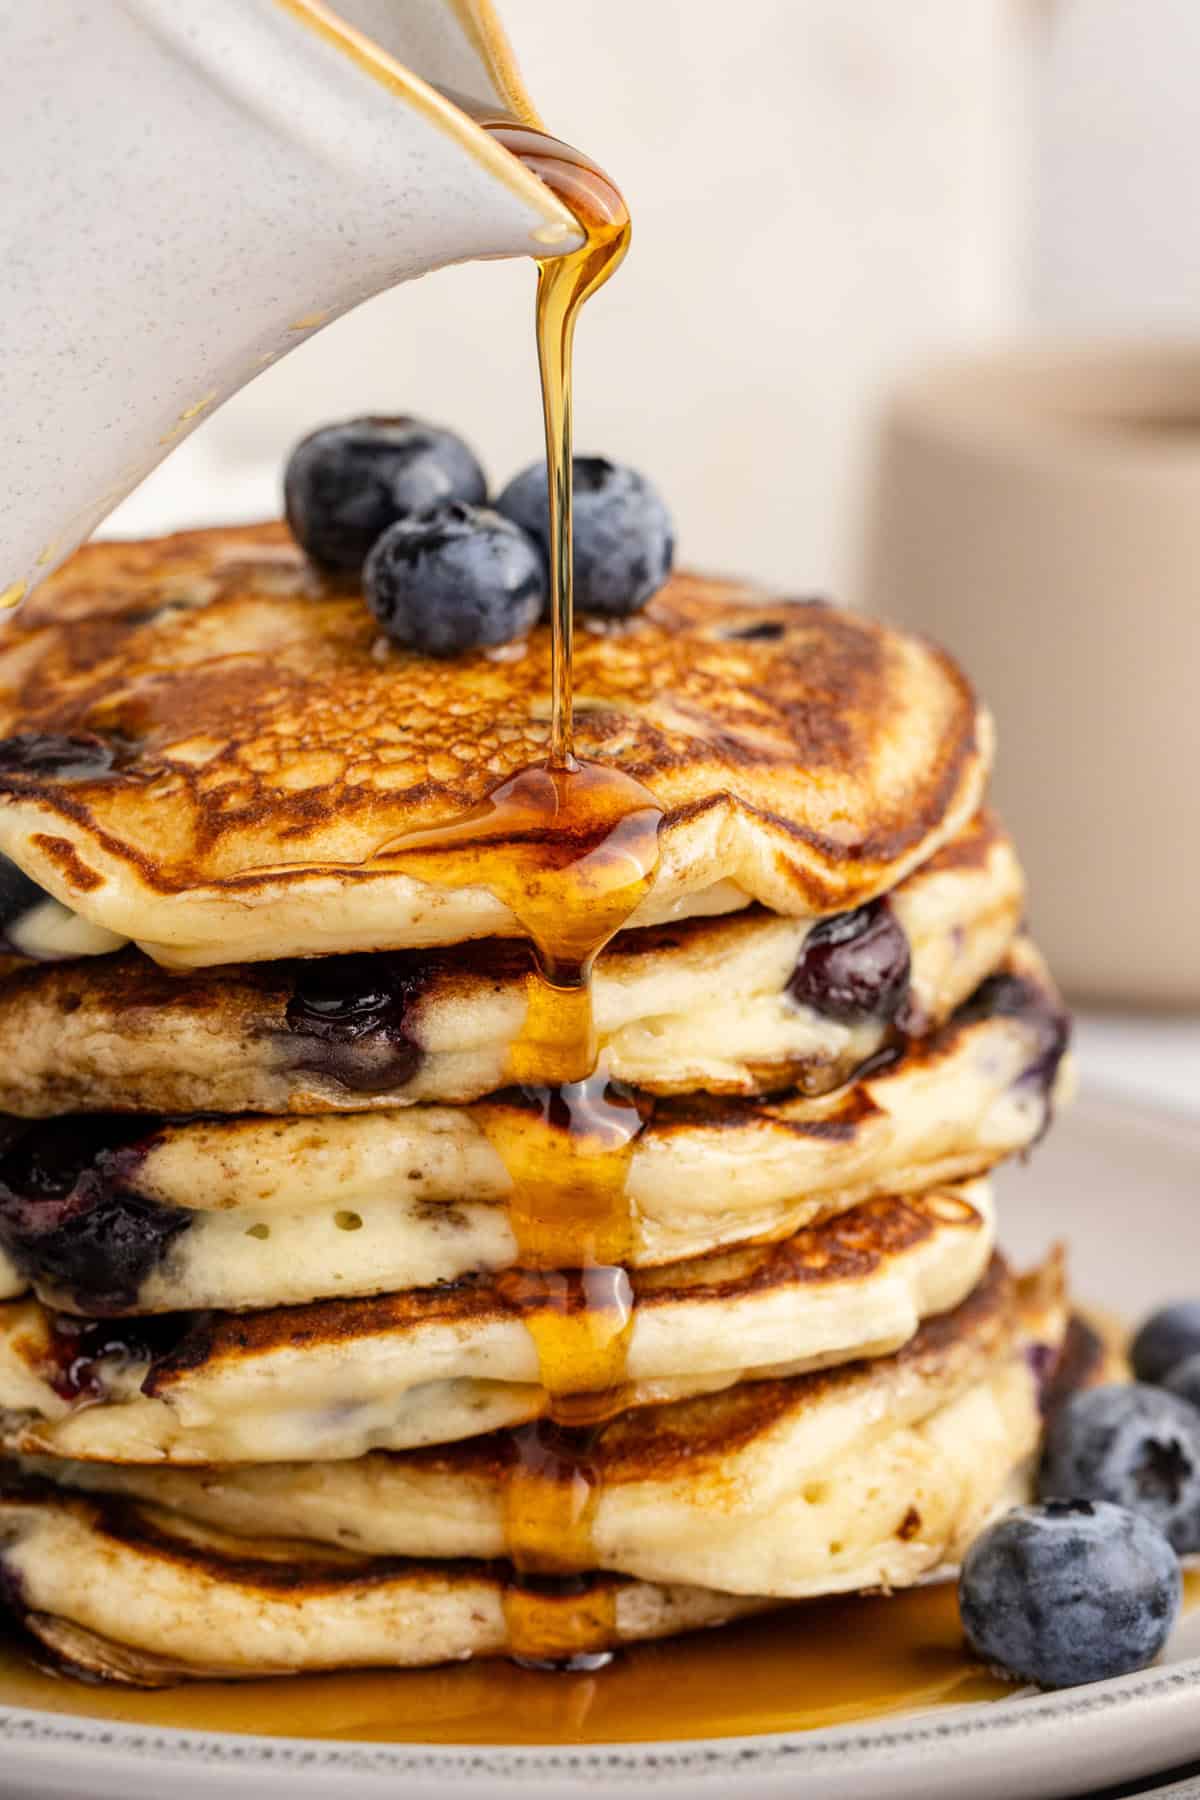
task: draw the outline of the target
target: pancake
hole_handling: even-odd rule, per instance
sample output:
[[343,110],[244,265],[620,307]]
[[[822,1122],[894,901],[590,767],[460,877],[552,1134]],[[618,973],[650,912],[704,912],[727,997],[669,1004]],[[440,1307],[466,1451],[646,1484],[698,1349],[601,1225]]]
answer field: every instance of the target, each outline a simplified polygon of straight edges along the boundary
[[[167,964],[194,966],[432,945],[522,934],[512,911],[483,885],[436,887],[404,874],[382,846],[462,814],[511,774],[545,757],[548,737],[550,637],[544,625],[519,644],[439,662],[387,645],[356,590],[323,582],[278,524],[188,533],[152,542],[89,544],[41,588],[0,637],[0,850],[60,903]],[[577,750],[646,784],[665,811],[655,882],[632,923],[640,926],[757,903],[803,918],[848,911],[889,890],[954,836],[978,810],[991,758],[992,728],[956,665],[931,646],[839,609],[772,600],[742,585],[678,575],[634,618],[577,636]]]
[[[511,1057],[524,1023],[532,964],[528,945],[490,939],[453,949],[261,965],[185,976],[165,972],[139,952],[29,970],[0,985],[0,1111],[29,1116],[78,1111],[309,1113],[426,1101],[462,1103],[495,1091],[513,1079]],[[896,1017],[912,1031],[935,1028],[997,966],[1016,933],[1024,901],[1020,872],[1011,844],[995,820],[983,814],[888,897],[899,957],[910,954],[911,981],[873,1015],[851,1016],[802,1003],[789,988],[814,925],[754,908],[731,917],[623,933],[598,961],[592,1003],[606,1068],[612,1077],[649,1093],[830,1091],[891,1039]],[[330,1020],[329,996],[342,1001],[345,1025]]]
[[[234,1461],[357,1456],[372,1447],[443,1441],[496,1425],[521,1423],[548,1410],[532,1327],[537,1315],[578,1317],[583,1286],[563,1275],[548,1294],[498,1277],[350,1302],[328,1301],[237,1316],[202,1314],[116,1324],[81,1324],[26,1300],[0,1307],[0,1407],[10,1413],[10,1441],[111,1460]],[[890,1352],[913,1336],[923,1318],[956,1305],[975,1284],[988,1260],[993,1233],[990,1197],[980,1184],[915,1198],[878,1200],[777,1245],[748,1248],[634,1276],[623,1406],[721,1388],[741,1380]]]
[[[271,1306],[424,1286],[518,1263],[508,1172],[496,1145],[539,1126],[541,1111],[516,1090],[464,1108],[417,1106],[380,1113],[168,1121],[100,1117],[8,1126],[9,1148],[0,1158],[0,1289],[16,1295],[30,1279],[55,1306],[92,1313]],[[838,1092],[819,1097],[620,1099],[639,1108],[644,1128],[634,1142],[627,1180],[634,1268],[656,1266],[747,1241],[782,1237],[882,1194],[916,1193],[979,1174],[1038,1140],[1067,1078],[1060,1065],[1066,1038],[1064,1014],[1035,951],[1023,941],[946,1026]],[[561,1137],[553,1154],[569,1157],[570,1141]]]
[[[1061,1273],[1053,1264],[1019,1291],[998,1259],[973,1296],[929,1324],[896,1356],[621,1417],[601,1428],[593,1453],[600,1492],[592,1527],[598,1558],[633,1577],[591,1576],[570,1600],[593,1649],[715,1622],[771,1600],[911,1584],[947,1567],[995,1512],[1028,1496],[1041,1423],[1034,1346],[1053,1355],[1066,1323]],[[42,1466],[62,1479],[110,1489],[98,1497],[77,1497],[44,1481],[15,1479],[0,1499],[5,1585],[31,1632],[56,1653],[103,1676],[151,1681],[193,1674],[251,1675],[308,1669],[426,1663],[507,1649],[503,1512],[512,1455],[502,1434],[439,1455],[383,1456],[328,1467],[186,1473]],[[413,1552],[360,1554],[364,1545],[437,1543],[437,1561]],[[490,1545],[489,1560],[466,1560],[458,1545]],[[271,1535],[288,1520],[289,1540]]]
[[[20,1486],[0,1494],[0,1525],[8,1540],[0,1555],[6,1574],[3,1604],[65,1675],[151,1688],[204,1678],[234,1680],[359,1668],[418,1667],[504,1653],[511,1647],[504,1600],[511,1578],[503,1565],[354,1557],[285,1540],[248,1543],[150,1507],[55,1496],[50,1491]],[[547,1597],[546,1614],[561,1613],[563,1636],[578,1639],[592,1614],[591,1647],[597,1651],[719,1624],[769,1608],[773,1601],[597,1577],[583,1593]]]

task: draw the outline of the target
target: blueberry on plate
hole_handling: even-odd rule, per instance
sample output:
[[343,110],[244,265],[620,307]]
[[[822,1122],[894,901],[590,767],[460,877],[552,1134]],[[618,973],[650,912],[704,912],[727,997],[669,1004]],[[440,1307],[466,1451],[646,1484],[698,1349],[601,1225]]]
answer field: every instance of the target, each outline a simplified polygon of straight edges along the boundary
[[1200,1411],[1200,1351],[1196,1351],[1175,1365],[1163,1383],[1164,1388]]
[[1038,1488],[1042,1498],[1078,1498],[1111,1502],[1135,1512],[1156,1526],[1180,1554],[1200,1549],[1200,1413],[1174,1394],[1143,1384],[1111,1384],[1073,1395],[1049,1421]]
[[[666,581],[674,559],[673,523],[661,498],[648,481],[635,470],[599,457],[574,458],[573,535],[576,607],[578,611],[617,618],[637,612]],[[544,558],[549,556],[548,484],[545,465],[539,462],[514,477],[496,501],[496,508],[539,542]]]
[[329,570],[358,572],[375,542],[395,522],[451,500],[475,505],[486,500],[486,480],[481,466],[467,445],[453,433],[408,417],[368,417],[320,428],[301,441],[292,452],[285,474],[285,509],[292,533],[313,560]]
[[371,551],[364,570],[364,590],[368,605],[387,634],[397,643],[433,656],[448,656],[509,641],[528,631],[540,616],[545,598],[544,569],[536,548],[519,528],[490,509],[453,502],[392,525]]
[[1160,1309],[1144,1322],[1134,1338],[1130,1353],[1130,1359],[1137,1381],[1159,1385],[1181,1361],[1200,1350],[1200,1301],[1183,1301]]
[[905,933],[886,900],[877,900],[853,911],[819,921],[807,934],[787,989],[792,999],[846,1025],[874,1020],[889,1022],[896,1018],[908,994],[911,968],[910,947]]
[[1047,1688],[1062,1688],[1118,1676],[1146,1666],[1161,1652],[1180,1610],[1182,1583],[1179,1561],[1167,1540],[1148,1520],[1114,1504],[1084,1499],[1065,1499],[1017,1508],[984,1531],[967,1552],[959,1578],[959,1604],[965,1634],[974,1654],[1015,1678]]

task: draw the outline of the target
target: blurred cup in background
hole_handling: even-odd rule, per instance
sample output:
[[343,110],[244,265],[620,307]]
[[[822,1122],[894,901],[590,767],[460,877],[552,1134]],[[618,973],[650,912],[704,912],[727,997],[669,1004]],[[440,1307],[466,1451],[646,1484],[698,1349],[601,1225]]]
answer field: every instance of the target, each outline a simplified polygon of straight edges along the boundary
[[893,396],[883,421],[863,534],[860,594],[867,609],[929,634],[956,653],[997,715],[1000,746],[994,800],[1019,842],[1030,879],[1032,927],[1064,986],[1077,999],[1156,1007],[1196,1007],[1200,1000],[1200,347],[1121,347],[1007,352],[943,367],[911,381]]

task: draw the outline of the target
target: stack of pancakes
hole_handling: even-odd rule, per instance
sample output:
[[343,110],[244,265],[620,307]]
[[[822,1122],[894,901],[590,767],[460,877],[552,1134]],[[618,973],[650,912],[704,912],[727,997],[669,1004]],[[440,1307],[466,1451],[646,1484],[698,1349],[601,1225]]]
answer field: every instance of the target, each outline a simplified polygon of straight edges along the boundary
[[357,591],[322,583],[278,527],[85,548],[0,639],[0,831],[8,969],[0,989],[0,1425],[7,1454],[0,1517],[5,1593],[32,1633],[65,1664],[129,1681],[421,1663],[512,1650],[514,1503],[562,1518],[554,1484],[583,1484],[587,1517],[538,1593],[549,1636],[588,1653],[733,1617],[788,1598],[912,1583],[949,1564],[993,1511],[1022,1496],[1068,1318],[1058,1265],[1018,1282],[995,1251],[988,1171],[1039,1139],[1062,1081],[1064,1014],[1022,923],[1022,878],[1010,841],[985,807],[991,727],[954,664],[928,646],[824,605],[777,602],[731,584],[678,576],[636,617],[581,636],[576,659],[579,751],[646,785],[665,812],[650,892],[595,967],[594,1010],[606,1077],[639,1122],[627,1165],[633,1310],[619,1410],[588,1436],[586,1458],[521,1456],[522,1433],[550,1410],[529,1316],[547,1290],[522,1290],[505,1131],[531,1102],[512,1072],[535,978],[530,948],[505,901],[483,885],[429,886],[378,855],[379,847],[462,814],[547,748],[549,634],[439,665],[383,643]]

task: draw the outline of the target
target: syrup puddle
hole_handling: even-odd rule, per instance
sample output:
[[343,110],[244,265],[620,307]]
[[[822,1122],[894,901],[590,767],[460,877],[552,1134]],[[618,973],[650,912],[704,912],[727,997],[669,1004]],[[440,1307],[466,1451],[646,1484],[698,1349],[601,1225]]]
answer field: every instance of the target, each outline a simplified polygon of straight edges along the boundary
[[[237,1684],[204,1683],[154,1693],[90,1686],[45,1673],[31,1665],[11,1640],[0,1641],[0,1704],[145,1726],[392,1744],[536,1746],[647,1742],[800,1732],[918,1710],[1000,1700],[1023,1692],[971,1659],[962,1642],[954,1585],[947,1583],[883,1597],[855,1597],[799,1603],[762,1618],[658,1644],[634,1646],[596,1674],[541,1673],[498,1659],[418,1671],[357,1673]],[[1185,1571],[1183,1617],[1200,1610],[1200,1568]]]
[[969,1659],[963,1648],[953,1585],[946,1584],[890,1597],[820,1601],[673,1641],[632,1647],[596,1674],[542,1673],[500,1659],[420,1671],[335,1675],[242,1684],[204,1684],[152,1693],[85,1686],[37,1671],[8,1645],[0,1653],[0,1703],[144,1725],[381,1743],[547,1745],[635,1742],[801,1731],[922,1707],[998,1699],[1014,1691]]

